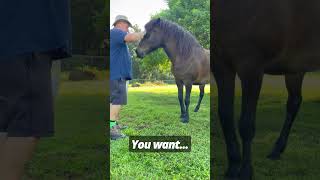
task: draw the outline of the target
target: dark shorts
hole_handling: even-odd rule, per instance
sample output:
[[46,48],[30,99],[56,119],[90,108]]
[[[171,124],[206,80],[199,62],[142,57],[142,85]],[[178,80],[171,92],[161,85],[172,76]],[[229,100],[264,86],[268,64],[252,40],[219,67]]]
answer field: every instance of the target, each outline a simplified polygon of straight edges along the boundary
[[111,94],[110,99],[110,103],[112,103],[114,105],[126,105],[127,103],[127,81],[125,80],[110,80],[110,92]]
[[51,85],[51,66],[52,62],[50,56],[44,54],[40,54],[32,53],[34,54],[23,55],[10,58],[0,58],[0,132],[5,133],[10,137],[45,137],[52,136],[54,132],[54,120],[53,101]]

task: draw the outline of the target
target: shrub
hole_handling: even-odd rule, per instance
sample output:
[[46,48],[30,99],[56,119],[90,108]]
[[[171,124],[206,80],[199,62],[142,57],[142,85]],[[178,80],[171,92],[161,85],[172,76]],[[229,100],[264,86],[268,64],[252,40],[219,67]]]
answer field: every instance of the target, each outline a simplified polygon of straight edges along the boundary
[[140,87],[142,85],[139,83],[132,83],[131,87]]
[[95,74],[89,71],[74,70],[70,72],[69,75],[69,80],[74,81],[88,80],[92,80],[96,79],[96,78]]

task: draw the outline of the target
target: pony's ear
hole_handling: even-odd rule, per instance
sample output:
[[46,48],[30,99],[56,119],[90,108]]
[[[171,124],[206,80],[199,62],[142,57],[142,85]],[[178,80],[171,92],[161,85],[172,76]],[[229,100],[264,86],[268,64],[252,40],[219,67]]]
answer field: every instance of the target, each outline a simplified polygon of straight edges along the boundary
[[159,24],[161,20],[160,18],[157,18],[155,24]]

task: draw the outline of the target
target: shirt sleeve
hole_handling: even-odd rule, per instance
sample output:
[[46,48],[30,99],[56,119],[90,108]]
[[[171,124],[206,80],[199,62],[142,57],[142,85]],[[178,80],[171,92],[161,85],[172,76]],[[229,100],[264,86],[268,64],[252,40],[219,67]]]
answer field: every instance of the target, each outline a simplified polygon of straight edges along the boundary
[[119,29],[113,29],[110,33],[110,41],[115,44],[125,44],[125,39],[124,41],[126,34],[127,36],[127,33]]

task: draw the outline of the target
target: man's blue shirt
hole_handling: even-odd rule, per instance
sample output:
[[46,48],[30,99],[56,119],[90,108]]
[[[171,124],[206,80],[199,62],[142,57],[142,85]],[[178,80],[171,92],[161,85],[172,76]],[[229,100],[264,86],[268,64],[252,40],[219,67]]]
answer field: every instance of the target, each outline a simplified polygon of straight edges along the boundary
[[127,80],[131,80],[132,78],[132,63],[130,53],[127,44],[126,44],[124,39],[127,33],[127,32],[121,30],[117,28],[114,28],[110,30],[110,79],[113,80],[117,80],[122,78]]
[[70,11],[70,7],[69,0],[34,0],[30,1],[22,0],[4,0],[0,2],[0,57],[12,56],[34,52],[49,52],[52,56],[53,59],[63,58],[69,56],[71,53],[71,34]]

